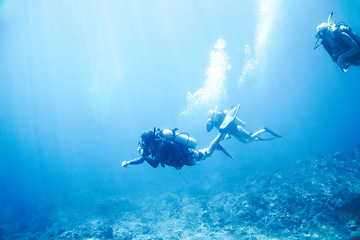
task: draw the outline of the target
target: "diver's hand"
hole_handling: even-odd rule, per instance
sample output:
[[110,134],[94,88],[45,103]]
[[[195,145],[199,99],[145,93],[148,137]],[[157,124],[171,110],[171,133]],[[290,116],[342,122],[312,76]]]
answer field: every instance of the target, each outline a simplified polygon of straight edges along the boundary
[[129,162],[127,161],[123,161],[122,163],[122,167],[127,167],[129,164]]

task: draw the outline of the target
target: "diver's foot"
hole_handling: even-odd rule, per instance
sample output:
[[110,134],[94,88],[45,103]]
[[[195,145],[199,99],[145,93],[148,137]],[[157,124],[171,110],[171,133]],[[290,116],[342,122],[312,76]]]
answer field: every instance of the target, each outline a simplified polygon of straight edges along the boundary
[[123,161],[122,163],[122,167],[127,167],[129,163],[127,161]]
[[348,64],[343,64],[342,68],[340,69],[344,72],[347,72],[349,67],[352,65],[350,64],[346,63]]
[[228,134],[226,134],[224,138],[226,140],[228,140],[232,137]]
[[265,131],[276,137],[280,138],[283,137],[277,134],[265,127],[264,126]]

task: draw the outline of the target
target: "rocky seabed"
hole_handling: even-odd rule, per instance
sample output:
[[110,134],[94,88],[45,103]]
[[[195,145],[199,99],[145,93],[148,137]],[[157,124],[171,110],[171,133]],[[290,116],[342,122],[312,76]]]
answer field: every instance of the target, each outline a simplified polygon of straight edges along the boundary
[[15,239],[116,239],[122,240],[141,239],[163,240],[168,239],[351,239],[360,239],[360,153],[357,149],[350,153],[337,153],[324,156],[312,155],[298,161],[294,168],[286,171],[260,172],[255,173],[240,184],[234,184],[226,190],[216,191],[216,183],[196,194],[183,191],[158,193],[154,192],[150,197],[146,197],[139,200],[112,197],[107,199],[97,199],[95,204],[90,211],[85,207],[81,210],[74,207],[70,207],[53,212],[39,209],[38,214],[24,223],[14,223],[3,217],[0,229],[0,240]]

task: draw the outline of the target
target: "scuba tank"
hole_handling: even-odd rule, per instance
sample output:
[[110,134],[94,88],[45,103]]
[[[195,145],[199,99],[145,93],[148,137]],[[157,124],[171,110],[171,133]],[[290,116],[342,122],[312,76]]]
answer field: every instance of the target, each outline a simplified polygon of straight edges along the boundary
[[165,129],[161,131],[162,138],[163,137],[168,140],[173,141],[182,145],[188,148],[193,148],[194,150],[197,144],[197,143],[195,139],[190,137],[188,133],[177,133],[176,131],[177,129],[172,130],[166,129]]

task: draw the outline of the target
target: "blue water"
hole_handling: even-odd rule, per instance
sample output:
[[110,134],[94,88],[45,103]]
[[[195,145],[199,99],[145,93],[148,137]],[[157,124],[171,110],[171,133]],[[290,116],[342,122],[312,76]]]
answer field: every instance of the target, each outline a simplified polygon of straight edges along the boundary
[[[311,0],[297,1],[272,0],[242,1],[177,1],[130,1],[90,0],[34,1],[2,0],[0,6],[0,203],[1,221],[8,223],[0,228],[0,238],[9,239],[15,231],[20,239],[27,239],[20,233],[44,233],[49,238],[48,231],[56,225],[52,217],[55,211],[71,212],[79,210],[78,218],[90,219],[94,202],[114,198],[128,199],[135,202],[170,192],[176,192],[182,196],[201,194],[215,186],[214,195],[225,189],[229,195],[237,196],[238,192],[224,187],[240,183],[256,172],[285,170],[295,165],[296,161],[311,154],[333,154],[337,152],[352,152],[360,142],[360,67],[351,67],[347,73],[342,73],[321,47],[314,51],[316,25],[326,21],[330,12],[334,11],[333,21],[344,21],[360,34],[360,1]],[[207,112],[216,106],[226,109],[241,103],[239,117],[247,124],[246,129],[252,133],[266,126],[284,137],[270,142],[256,142],[245,145],[231,139],[222,143],[236,160],[229,159],[217,152],[210,158],[193,167],[184,167],[179,173],[170,167],[154,169],[146,164],[122,168],[120,162],[138,157],[137,146],[141,133],[150,128],[177,128],[197,139],[199,149],[207,146],[216,135],[215,131],[206,133]],[[40,216],[36,222],[34,216]]]

